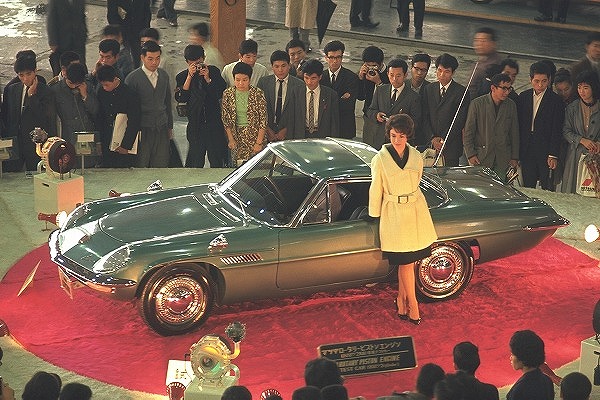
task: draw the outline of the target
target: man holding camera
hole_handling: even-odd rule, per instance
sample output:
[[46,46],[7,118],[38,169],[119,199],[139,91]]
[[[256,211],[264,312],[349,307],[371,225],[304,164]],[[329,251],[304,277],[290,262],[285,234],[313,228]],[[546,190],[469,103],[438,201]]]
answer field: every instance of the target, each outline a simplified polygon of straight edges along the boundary
[[187,116],[188,120],[186,134],[189,145],[189,149],[185,163],[185,167],[198,168],[204,168],[206,154],[211,167],[221,168],[225,166],[227,144],[225,138],[225,134],[221,118],[221,111],[220,100],[227,85],[218,68],[204,63],[204,49],[198,45],[188,45],[184,51],[184,56],[189,68],[176,75],[177,85],[175,95],[176,101],[180,103],[177,108],[181,116]]
[[364,137],[364,132],[375,129],[372,122],[367,117],[367,112],[372,101],[375,87],[384,84],[389,83],[389,79],[387,76],[387,68],[384,62],[384,55],[383,50],[375,46],[368,46],[363,50],[362,57],[363,64],[358,72],[358,87],[357,100],[363,100],[364,104],[362,109],[364,122],[363,131],[363,139]]

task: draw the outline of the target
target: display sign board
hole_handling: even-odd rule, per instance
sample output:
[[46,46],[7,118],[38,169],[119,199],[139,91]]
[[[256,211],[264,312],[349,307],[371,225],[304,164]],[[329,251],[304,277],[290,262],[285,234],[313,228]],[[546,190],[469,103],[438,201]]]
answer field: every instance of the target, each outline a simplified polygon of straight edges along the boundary
[[18,159],[18,153],[17,142],[16,137],[11,137],[5,138],[0,139],[0,161]]
[[369,340],[322,345],[318,347],[318,352],[320,356],[335,361],[344,376],[368,374],[375,373],[411,369],[417,367],[417,362],[412,335],[395,337]]

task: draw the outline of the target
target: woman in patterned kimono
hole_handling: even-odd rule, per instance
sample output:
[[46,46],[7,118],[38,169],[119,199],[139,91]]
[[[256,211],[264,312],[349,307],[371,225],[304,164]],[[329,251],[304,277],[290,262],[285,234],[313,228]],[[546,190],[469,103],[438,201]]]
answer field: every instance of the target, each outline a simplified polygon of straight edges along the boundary
[[222,118],[228,141],[228,146],[231,151],[232,160],[238,167],[252,156],[262,150],[267,122],[267,113],[265,96],[262,90],[250,85],[250,80],[252,73],[252,67],[242,62],[238,62],[233,69],[234,82],[235,86],[227,89],[223,92],[222,103]]
[[431,255],[431,246],[437,237],[425,197],[421,191],[419,185],[423,172],[423,160],[420,152],[407,143],[414,135],[414,121],[405,113],[390,116],[386,124],[386,136],[390,141],[373,158],[371,164],[372,180],[369,192],[369,216],[380,219],[379,229],[381,250],[391,266],[398,266],[398,276],[399,286],[397,299],[394,301],[399,318],[417,325],[421,323],[415,285],[415,262]]

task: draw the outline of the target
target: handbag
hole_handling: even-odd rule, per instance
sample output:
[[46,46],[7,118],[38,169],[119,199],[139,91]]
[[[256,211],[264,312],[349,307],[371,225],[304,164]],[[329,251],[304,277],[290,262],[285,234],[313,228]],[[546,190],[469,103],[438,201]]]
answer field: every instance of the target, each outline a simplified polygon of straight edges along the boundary
[[576,193],[586,197],[600,197],[600,177],[599,173],[600,161],[600,155],[592,154],[582,154],[579,160],[577,172],[577,180]]
[[439,160],[438,158],[437,164],[434,165],[435,161],[438,156],[438,152],[432,147],[427,147],[422,153],[424,167],[443,167],[445,162],[444,161],[444,156],[440,154]]
[[178,103],[176,106],[176,110],[179,117],[186,117],[188,116],[188,112],[187,103]]

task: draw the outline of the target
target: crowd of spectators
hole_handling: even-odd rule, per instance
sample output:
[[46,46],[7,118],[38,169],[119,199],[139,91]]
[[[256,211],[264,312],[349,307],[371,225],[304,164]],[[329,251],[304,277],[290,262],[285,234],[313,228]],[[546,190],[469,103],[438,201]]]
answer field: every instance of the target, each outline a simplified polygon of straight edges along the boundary
[[[499,391],[494,385],[479,381],[475,376],[481,362],[477,345],[467,341],[455,345],[453,351],[453,371],[444,371],[442,367],[434,363],[424,364],[420,369],[413,389],[401,392],[395,391],[390,395],[380,396],[378,400],[499,400]],[[543,340],[532,330],[523,330],[514,332],[510,340],[510,363],[514,369],[522,372],[522,376],[513,384],[507,395],[506,400],[551,400],[558,398],[565,400],[589,400],[592,388],[591,382],[586,375],[578,372],[569,373],[557,383],[557,391],[552,380],[540,368],[545,365],[545,352]],[[335,362],[326,358],[317,358],[306,362],[304,373],[305,386],[293,390],[291,400],[365,400],[362,396],[350,397],[344,385],[344,378]],[[221,400],[252,400],[252,393],[245,386],[231,386],[224,391]],[[283,400],[277,389],[268,389],[261,396],[261,400]]]
[[[486,26],[475,31],[472,47],[479,58],[470,82],[455,82],[454,72],[460,67],[455,56],[445,53],[433,59],[424,53],[388,60],[382,49],[371,45],[362,50],[362,64],[356,72],[344,66],[345,43],[335,39],[324,46],[324,61],[308,57],[311,51],[300,24],[292,24],[292,39],[270,55],[270,68],[257,62],[260,43],[248,38],[239,44],[239,59],[224,66],[219,50],[211,45],[209,25],[200,22],[189,27],[189,44],[182,53],[188,68],[175,75],[168,64],[173,64],[161,46],[158,30],[149,27],[148,10],[140,9],[138,18],[109,1],[107,5],[107,25],[98,44],[98,60],[88,72],[84,53],[76,46],[61,46],[53,53],[58,62],[55,76],[46,83],[37,73],[37,57],[31,50],[18,52],[13,66],[17,77],[5,86],[1,114],[1,137],[16,137],[19,159],[4,162],[5,171],[36,170],[39,159],[28,133],[36,126],[57,135],[76,146],[76,132],[96,132],[96,157],[87,157],[87,162],[100,167],[166,167],[172,165],[173,105],[177,101],[179,115],[188,119],[186,135],[190,147],[184,166],[202,168],[207,157],[211,167],[237,166],[262,149],[267,142],[298,138],[341,137],[350,139],[362,136],[362,140],[378,149],[384,144],[383,126],[390,115],[403,112],[415,121],[415,136],[410,143],[422,150],[430,146],[443,155],[447,166],[482,165],[493,169],[502,179],[508,167],[521,168],[524,186],[554,190],[562,180],[562,192],[574,192],[578,164],[583,154],[600,152],[600,32],[588,33],[585,56],[568,69],[557,70],[552,60],[539,60],[528,68],[532,88],[517,94],[513,87],[520,65],[511,58],[504,59],[497,51],[497,33]],[[125,137],[119,142],[111,141],[116,118],[120,113],[127,117]],[[357,132],[355,108],[362,101],[363,132]],[[425,80],[432,63],[438,81]],[[248,88],[241,82],[248,78]]]

